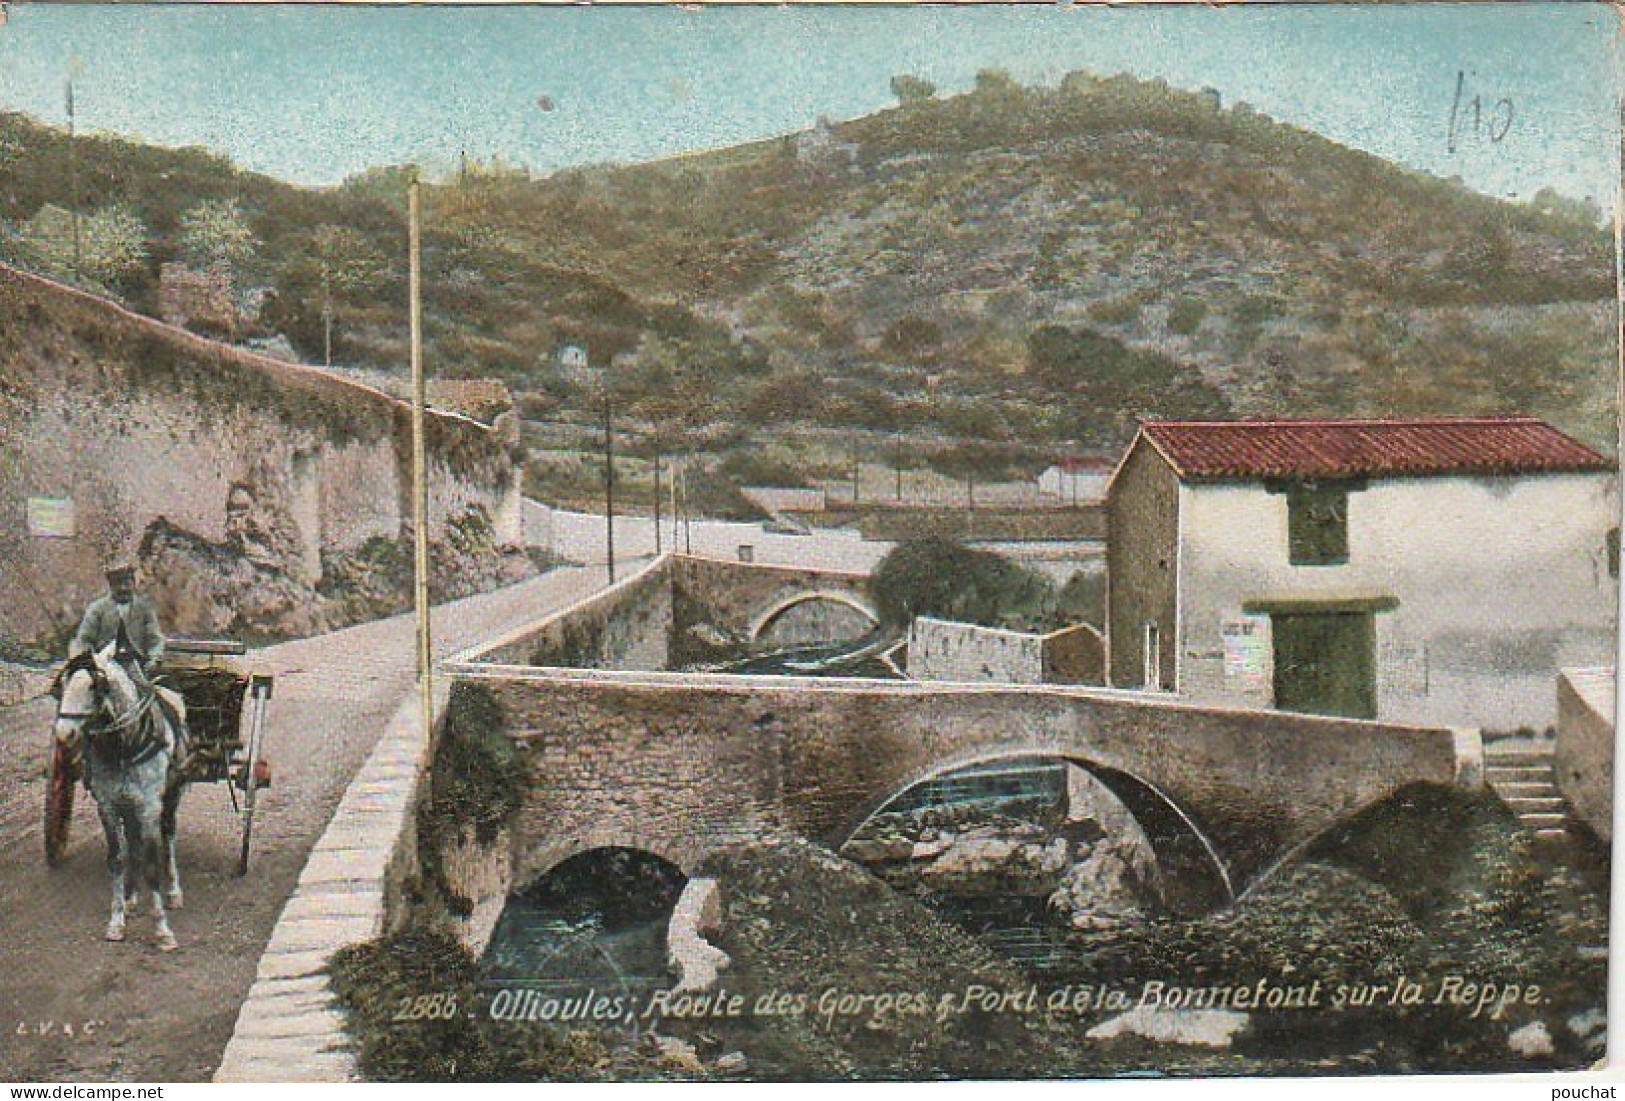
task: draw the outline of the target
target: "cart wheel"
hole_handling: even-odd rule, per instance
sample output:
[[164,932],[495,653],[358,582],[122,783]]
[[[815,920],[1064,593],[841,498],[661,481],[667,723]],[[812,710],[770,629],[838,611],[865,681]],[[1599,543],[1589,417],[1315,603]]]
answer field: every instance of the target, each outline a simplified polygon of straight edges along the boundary
[[55,742],[47,785],[44,824],[45,855],[48,866],[59,867],[65,856],[70,834],[78,772],[67,747]]

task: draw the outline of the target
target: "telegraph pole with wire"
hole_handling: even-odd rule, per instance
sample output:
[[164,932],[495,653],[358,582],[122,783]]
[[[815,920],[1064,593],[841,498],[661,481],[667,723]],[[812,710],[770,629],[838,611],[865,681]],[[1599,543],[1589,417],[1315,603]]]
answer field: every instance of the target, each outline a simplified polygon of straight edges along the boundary
[[80,199],[78,183],[76,130],[76,113],[74,89],[74,79],[81,63],[76,56],[70,60],[66,86],[66,109],[68,128],[69,205],[71,221],[74,279],[82,281],[82,261]]
[[425,427],[426,389],[422,351],[422,311],[420,182],[414,170],[408,188],[409,269],[409,309],[412,387],[413,492],[415,603],[417,626],[417,657],[423,730],[426,738],[433,730],[432,643],[429,596],[428,499]]
[[606,532],[606,557],[608,581],[613,584],[616,578],[614,530],[614,462],[610,380],[606,367],[603,382],[603,432],[605,469],[604,478]]
[[657,443],[654,455],[654,490],[653,494],[654,514],[654,550],[657,557],[662,553],[661,514],[661,449]]

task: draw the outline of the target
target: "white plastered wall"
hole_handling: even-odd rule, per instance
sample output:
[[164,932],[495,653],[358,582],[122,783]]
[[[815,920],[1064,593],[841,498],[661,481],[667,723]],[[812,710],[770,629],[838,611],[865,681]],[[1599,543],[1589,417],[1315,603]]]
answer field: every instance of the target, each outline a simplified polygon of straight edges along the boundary
[[1556,721],[1555,676],[1561,666],[1607,663],[1614,652],[1616,582],[1607,569],[1606,532],[1617,523],[1614,478],[1602,473],[1473,478],[1463,477],[1374,480],[1348,497],[1349,559],[1343,566],[1290,566],[1287,551],[1287,497],[1256,484],[1181,486],[1179,687],[1181,694],[1203,701],[1267,707],[1274,703],[1268,616],[1245,615],[1244,607],[1273,601],[1395,599],[1397,608],[1375,612],[1378,716],[1382,720],[1491,728],[1546,727]]

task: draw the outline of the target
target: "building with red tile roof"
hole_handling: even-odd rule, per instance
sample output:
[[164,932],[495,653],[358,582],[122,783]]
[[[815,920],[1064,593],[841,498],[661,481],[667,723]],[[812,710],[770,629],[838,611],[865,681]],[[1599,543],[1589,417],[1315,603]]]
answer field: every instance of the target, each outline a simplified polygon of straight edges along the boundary
[[1107,490],[1110,677],[1115,686],[1169,691],[1207,702],[1490,729],[1548,726],[1555,718],[1554,678],[1559,667],[1605,663],[1614,652],[1619,508],[1615,464],[1596,450],[1531,416],[1400,420],[1146,421],[1119,463]]
[[1598,471],[1613,469],[1608,459],[1540,420],[1527,416],[1409,420],[1340,420],[1196,422],[1149,421],[1142,424],[1142,433],[1185,481],[1261,478],[1342,478]]

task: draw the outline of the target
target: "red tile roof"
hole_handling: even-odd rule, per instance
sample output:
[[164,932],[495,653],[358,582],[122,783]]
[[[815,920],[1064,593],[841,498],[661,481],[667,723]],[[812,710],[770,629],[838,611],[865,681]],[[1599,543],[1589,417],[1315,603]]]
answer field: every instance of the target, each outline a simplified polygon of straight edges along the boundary
[[1375,476],[1478,475],[1612,470],[1611,461],[1534,417],[1508,416],[1487,418],[1225,422],[1145,421],[1141,431],[1184,480],[1303,478],[1350,478]]

